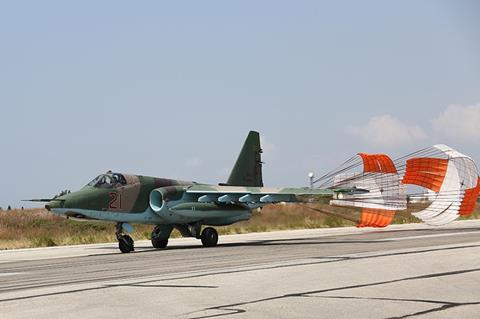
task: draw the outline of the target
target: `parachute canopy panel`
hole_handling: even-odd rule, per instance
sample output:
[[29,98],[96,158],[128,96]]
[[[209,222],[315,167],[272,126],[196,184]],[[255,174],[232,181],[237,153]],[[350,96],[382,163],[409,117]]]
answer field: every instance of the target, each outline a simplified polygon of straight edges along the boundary
[[406,161],[406,172],[402,181],[403,184],[413,184],[427,188],[438,193],[444,181],[448,166],[448,159],[430,158],[413,158]]
[[394,164],[390,157],[384,154],[373,154],[359,153],[358,155],[362,158],[363,164],[363,168],[364,166],[363,172],[369,172],[388,173],[392,173],[396,174],[397,172]]
[[357,227],[385,227],[391,224],[393,220],[396,211],[392,211],[380,209],[363,208],[361,214],[359,224],[358,222]]

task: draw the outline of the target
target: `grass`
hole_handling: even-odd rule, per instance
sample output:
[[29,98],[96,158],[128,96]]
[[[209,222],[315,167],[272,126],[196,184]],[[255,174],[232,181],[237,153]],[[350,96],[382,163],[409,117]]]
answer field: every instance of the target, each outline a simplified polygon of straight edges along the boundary
[[[112,242],[116,241],[115,234],[115,227],[114,223],[94,222],[85,222],[69,220],[52,214],[44,209],[29,209],[27,210],[18,210],[0,211],[0,249],[5,249],[54,246],[97,243]],[[239,234],[243,233],[293,229],[319,228],[349,226],[355,226],[355,222],[334,215],[315,212],[303,206],[291,204],[277,204],[265,206],[261,212],[254,212],[251,219],[231,225],[217,228],[220,234]],[[153,225],[134,225],[135,230],[132,236],[135,240],[149,239]],[[395,215],[394,223],[398,224],[420,222],[407,211]],[[335,208],[334,213],[358,221],[359,213],[353,209],[345,208]],[[316,205],[315,207],[332,213],[332,207],[328,205]],[[479,206],[468,219],[478,218],[480,214]],[[175,230],[171,237],[180,237],[179,233]]]

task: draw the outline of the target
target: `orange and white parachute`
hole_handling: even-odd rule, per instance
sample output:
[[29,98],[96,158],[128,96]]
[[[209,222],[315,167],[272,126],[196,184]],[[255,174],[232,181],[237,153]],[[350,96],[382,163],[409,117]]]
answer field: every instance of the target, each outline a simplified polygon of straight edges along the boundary
[[321,183],[320,187],[351,190],[347,192],[338,192],[336,198],[330,201],[330,205],[339,206],[356,207],[362,210],[357,227],[385,227],[391,223],[396,212],[405,210],[409,201],[420,196],[417,192],[408,192],[410,188],[424,188],[430,190],[432,194],[428,197],[429,205],[425,208],[412,214],[426,223],[432,225],[444,225],[454,220],[461,215],[466,216],[473,212],[480,189],[480,180],[477,168],[473,160],[469,157],[445,145],[436,145],[394,160],[384,154],[369,154],[361,153],[343,164],[340,168],[318,179],[315,183]]
[[480,181],[477,168],[473,160],[469,157],[452,149],[445,145],[436,145],[431,147],[441,152],[435,157],[417,157],[406,160],[406,171],[402,180],[402,184],[414,184],[432,190],[435,194],[431,204],[427,208],[412,214],[426,223],[432,225],[443,225],[451,222],[461,215],[469,215],[473,212],[478,195],[480,191]]
[[[388,225],[392,222],[395,212],[398,210],[406,209],[406,197],[404,189],[400,182],[400,178],[397,170],[392,160],[386,154],[371,154],[359,153],[358,155],[363,164],[363,170],[359,173],[346,171],[333,176],[333,183],[332,188],[347,189],[357,189],[360,191],[349,194],[338,193],[337,197],[329,203],[333,205],[359,207],[362,209],[361,217],[358,226],[363,227],[369,226],[374,227],[384,227]],[[363,190],[369,190],[365,193]]]

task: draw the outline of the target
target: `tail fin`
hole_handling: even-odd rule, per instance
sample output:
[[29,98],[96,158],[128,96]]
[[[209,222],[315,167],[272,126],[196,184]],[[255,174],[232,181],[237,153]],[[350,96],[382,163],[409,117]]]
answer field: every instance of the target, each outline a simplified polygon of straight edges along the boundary
[[248,186],[261,187],[263,186],[262,173],[262,168],[261,155],[262,151],[260,145],[260,136],[258,132],[254,131],[250,131],[247,137],[227,182],[227,185],[236,186]]

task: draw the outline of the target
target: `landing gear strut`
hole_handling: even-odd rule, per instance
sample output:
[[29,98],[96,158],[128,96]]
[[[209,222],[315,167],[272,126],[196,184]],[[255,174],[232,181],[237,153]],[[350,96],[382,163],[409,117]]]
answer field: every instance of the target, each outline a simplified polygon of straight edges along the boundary
[[123,231],[123,223],[117,223],[116,226],[116,231],[115,233],[119,244],[119,248],[122,253],[128,253],[134,251],[134,241],[128,234],[124,234]]

